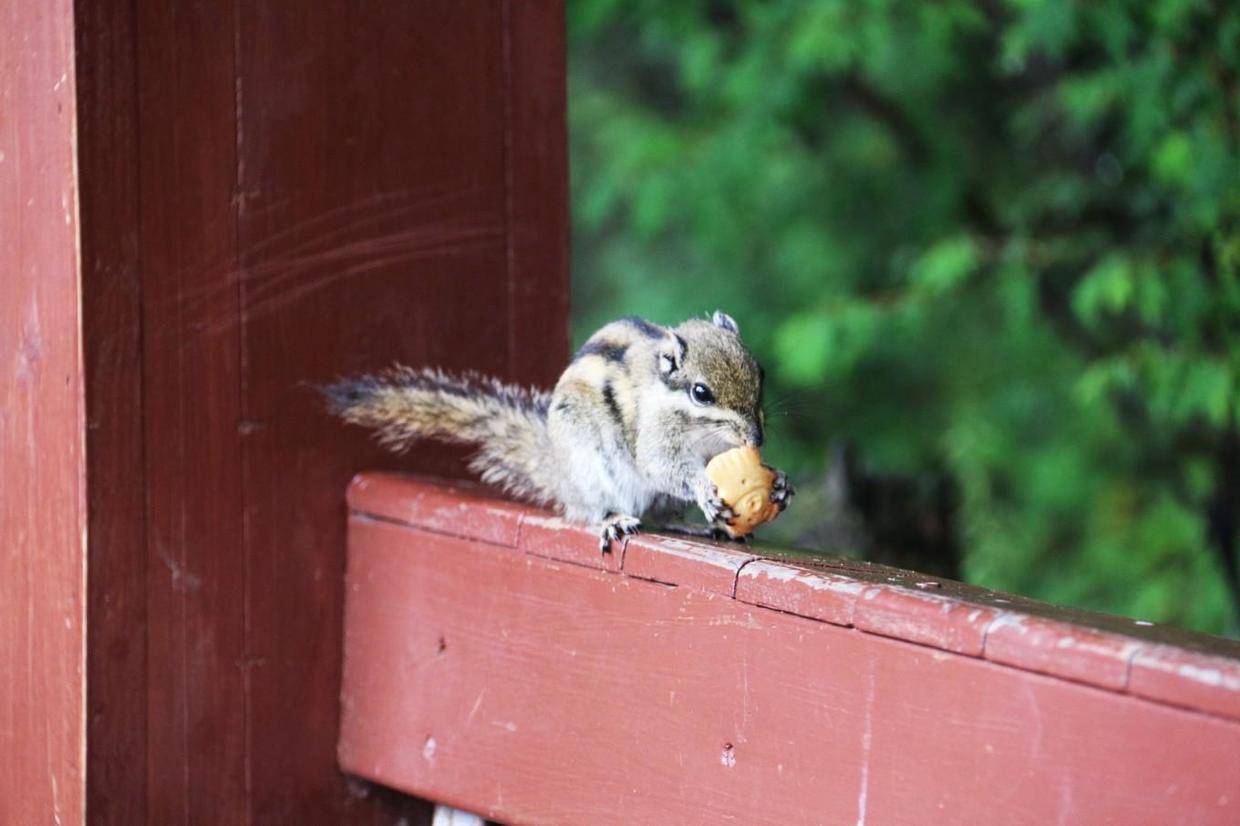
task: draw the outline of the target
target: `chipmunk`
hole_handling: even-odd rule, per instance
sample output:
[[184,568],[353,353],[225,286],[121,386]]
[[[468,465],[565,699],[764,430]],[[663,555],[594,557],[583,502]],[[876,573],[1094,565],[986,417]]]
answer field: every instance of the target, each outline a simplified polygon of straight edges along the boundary
[[[420,438],[479,445],[469,465],[484,481],[532,503],[553,506],[567,518],[592,525],[599,534],[601,551],[608,552],[610,543],[640,530],[642,516],[696,503],[717,537],[720,525],[734,516],[703,471],[707,462],[717,454],[740,445],[760,446],[764,441],[763,371],[742,341],[735,320],[717,311],[710,320],[690,320],[670,329],[633,316],[609,323],[590,337],[576,353],[551,393],[511,386],[477,374],[451,375],[434,368],[414,369],[399,366],[379,374],[339,382],[324,388],[332,412],[351,423],[376,429],[380,443],[401,452]],[[784,473],[778,470],[770,498],[782,511],[795,491]]]

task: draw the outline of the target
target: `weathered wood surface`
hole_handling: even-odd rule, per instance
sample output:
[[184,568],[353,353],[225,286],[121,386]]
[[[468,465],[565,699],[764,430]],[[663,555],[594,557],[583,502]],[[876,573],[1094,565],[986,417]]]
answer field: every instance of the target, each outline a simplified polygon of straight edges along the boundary
[[1240,819],[1240,648],[1228,641],[1062,609],[918,575],[841,560],[812,568],[714,544],[650,536],[630,539],[623,550],[601,558],[591,535],[532,510],[426,481],[366,473],[352,484],[340,764],[357,775],[506,821],[521,823],[1003,823],[1230,824]]
[[87,683],[87,809],[92,823],[139,824],[146,823],[147,723],[146,465],[144,452],[142,327],[136,65],[132,4],[78,1],[74,6],[77,61],[78,149],[81,213],[83,355],[86,380],[87,474],[92,506],[88,508]]
[[242,418],[243,368],[237,323],[242,307],[234,273],[237,152],[234,3],[137,3],[138,110],[144,399],[142,410],[146,492],[147,816],[150,823],[245,822],[250,805],[246,745],[248,716],[243,459],[237,424]]
[[[322,813],[341,809],[343,783],[331,772],[338,721],[345,535],[338,490],[361,463],[438,468],[442,472],[462,474],[461,452],[424,445],[414,457],[385,455],[363,432],[325,416],[315,393],[302,384],[401,363],[473,370],[549,386],[567,359],[567,175],[563,113],[534,120],[545,100],[564,102],[561,4],[432,2],[368,4],[334,0],[315,4],[313,15],[302,2],[239,5],[239,245],[242,405],[239,415],[245,515],[244,559],[234,575],[246,599],[249,780],[253,821],[340,822]],[[542,74],[536,85],[517,85],[516,66],[535,66]],[[533,10],[544,17],[532,31],[515,29]]]
[[480,370],[546,386],[567,359],[567,220],[562,3],[359,3],[270,0],[261,3],[82,0],[73,5],[78,39],[83,280],[90,519],[88,812],[92,823],[384,823],[429,815],[403,801],[346,781],[335,764],[343,600],[344,518],[337,491],[359,467],[409,467],[459,474],[461,452],[435,448],[397,459],[325,414],[311,384],[401,362]]
[[79,310],[78,211],[74,148],[75,128],[73,18],[70,0],[0,0],[0,824],[81,823],[84,809],[84,708],[85,522],[84,413]]

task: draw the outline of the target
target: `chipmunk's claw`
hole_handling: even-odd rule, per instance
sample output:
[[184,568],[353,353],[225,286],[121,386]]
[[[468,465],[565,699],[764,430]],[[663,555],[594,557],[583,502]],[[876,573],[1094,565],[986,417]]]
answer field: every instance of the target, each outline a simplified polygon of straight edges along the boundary
[[729,522],[736,517],[736,512],[720,498],[716,487],[712,483],[698,504],[708,523]]
[[773,481],[771,490],[769,496],[770,501],[778,506],[781,512],[786,508],[790,500],[796,493],[795,489],[784,471],[772,469],[776,475]]
[[637,533],[641,527],[639,518],[620,514],[609,514],[602,522],[600,528],[600,553],[609,553],[611,541],[619,541],[622,537]]

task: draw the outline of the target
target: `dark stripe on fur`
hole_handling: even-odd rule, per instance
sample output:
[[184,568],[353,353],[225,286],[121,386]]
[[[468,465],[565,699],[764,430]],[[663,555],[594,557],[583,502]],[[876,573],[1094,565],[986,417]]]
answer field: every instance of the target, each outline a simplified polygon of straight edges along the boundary
[[606,405],[611,416],[618,426],[623,430],[624,426],[624,422],[622,414],[614,394],[614,389],[610,381],[606,381],[603,386],[602,391],[603,398]]
[[596,355],[600,356],[609,362],[623,363],[628,346],[604,341],[590,341],[581,347],[574,356],[574,361],[587,356]]
[[637,316],[628,316],[618,320],[634,328],[648,338],[655,339],[662,338],[664,334],[664,330],[660,327],[648,321]]
[[493,397],[506,405],[522,411],[545,416],[549,407],[550,397],[547,393],[505,384],[497,379],[472,372],[466,372],[456,376],[446,375],[441,377],[403,367],[395,367],[385,372],[381,377],[393,385],[425,390],[435,390],[462,398]]
[[688,384],[683,381],[676,378],[675,377],[679,371],[675,372],[671,375],[663,374],[660,370],[659,377],[663,384],[669,389],[675,391],[683,391],[687,390]]
[[634,443],[634,437],[627,424],[615,396],[614,387],[609,379],[604,383],[602,391],[603,399],[610,415],[620,429],[626,445],[631,453]]

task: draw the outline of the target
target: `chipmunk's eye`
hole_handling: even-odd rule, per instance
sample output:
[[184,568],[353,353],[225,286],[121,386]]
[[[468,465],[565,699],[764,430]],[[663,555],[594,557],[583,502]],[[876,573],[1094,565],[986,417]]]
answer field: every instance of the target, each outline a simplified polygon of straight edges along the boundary
[[705,384],[699,383],[694,383],[690,389],[690,396],[693,402],[700,405],[706,405],[714,402],[715,398],[711,390]]

